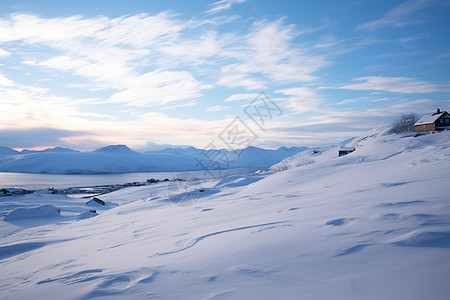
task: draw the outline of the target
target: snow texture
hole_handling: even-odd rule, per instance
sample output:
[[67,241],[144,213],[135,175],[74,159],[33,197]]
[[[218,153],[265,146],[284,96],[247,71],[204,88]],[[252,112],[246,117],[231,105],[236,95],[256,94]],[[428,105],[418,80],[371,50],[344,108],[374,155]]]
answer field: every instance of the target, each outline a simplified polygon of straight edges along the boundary
[[[0,215],[8,215],[22,207],[51,204],[61,208],[61,216],[48,223],[10,222],[5,218],[0,224],[0,299],[48,299],[49,295],[67,299],[447,299],[450,292],[448,277],[450,269],[450,204],[449,200],[450,132],[425,135],[388,135],[385,129],[372,131],[343,145],[357,149],[344,157],[337,157],[338,147],[316,153],[309,151],[284,160],[285,169],[263,174],[242,174],[220,180],[201,181],[202,193],[188,205],[178,205],[169,197],[168,182],[148,186],[130,187],[99,196],[107,205],[96,205],[97,213],[89,212],[85,199],[62,195],[40,194],[6,197],[0,200]],[[305,158],[315,163],[304,164]],[[186,193],[187,185],[178,192]]]
[[17,208],[5,215],[4,221],[11,221],[27,219],[42,218],[46,218],[59,217],[60,212],[60,208],[57,208],[51,205],[42,205],[42,206],[31,208]]

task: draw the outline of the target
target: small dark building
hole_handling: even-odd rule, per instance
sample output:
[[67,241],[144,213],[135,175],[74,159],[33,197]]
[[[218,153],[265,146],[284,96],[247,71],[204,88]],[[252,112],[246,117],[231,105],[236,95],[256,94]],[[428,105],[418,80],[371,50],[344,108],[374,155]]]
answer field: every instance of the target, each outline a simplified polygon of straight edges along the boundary
[[437,109],[436,112],[426,114],[414,124],[414,132],[434,131],[438,131],[448,129],[450,129],[450,114],[445,111],[440,111],[440,109]]
[[95,197],[92,198],[92,199],[87,202],[86,201],[86,205],[90,203],[94,203],[94,202],[99,204],[101,205],[105,205],[105,202],[102,200]]
[[338,152],[338,156],[340,157],[348,154],[356,150],[355,149],[354,147],[341,147]]

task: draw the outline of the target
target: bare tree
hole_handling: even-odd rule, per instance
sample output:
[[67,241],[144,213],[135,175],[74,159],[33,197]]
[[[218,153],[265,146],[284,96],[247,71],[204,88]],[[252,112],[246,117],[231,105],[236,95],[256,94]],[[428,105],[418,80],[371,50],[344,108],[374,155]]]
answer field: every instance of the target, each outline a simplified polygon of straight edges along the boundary
[[419,119],[418,115],[414,113],[410,113],[408,114],[404,114],[392,124],[390,131],[392,133],[398,134],[408,132],[413,132],[414,130],[414,125]]

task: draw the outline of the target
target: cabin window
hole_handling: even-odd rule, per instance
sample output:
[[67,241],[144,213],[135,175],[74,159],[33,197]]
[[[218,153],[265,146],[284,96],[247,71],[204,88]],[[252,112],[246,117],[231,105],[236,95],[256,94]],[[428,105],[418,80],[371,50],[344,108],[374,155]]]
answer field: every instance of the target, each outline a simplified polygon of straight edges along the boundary
[[445,123],[448,124],[450,120],[449,119],[445,119]]
[[444,123],[444,119],[441,119],[440,122],[442,125]]

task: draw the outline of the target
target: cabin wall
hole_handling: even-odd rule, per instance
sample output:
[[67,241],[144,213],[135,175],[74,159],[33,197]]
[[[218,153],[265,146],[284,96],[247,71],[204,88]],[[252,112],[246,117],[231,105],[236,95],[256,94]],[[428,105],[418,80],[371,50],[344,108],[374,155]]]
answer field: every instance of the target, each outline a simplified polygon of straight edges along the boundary
[[340,157],[348,154],[352,152],[354,152],[354,150],[350,151],[351,150],[339,150],[338,152],[338,156]]
[[434,131],[435,129],[435,124],[433,123],[431,124],[415,125],[414,127],[414,131],[417,132],[430,131]]
[[448,129],[450,126],[450,115],[446,114],[442,116],[437,120],[436,119],[435,126],[436,130],[441,130]]

